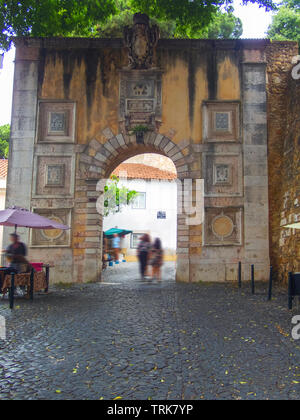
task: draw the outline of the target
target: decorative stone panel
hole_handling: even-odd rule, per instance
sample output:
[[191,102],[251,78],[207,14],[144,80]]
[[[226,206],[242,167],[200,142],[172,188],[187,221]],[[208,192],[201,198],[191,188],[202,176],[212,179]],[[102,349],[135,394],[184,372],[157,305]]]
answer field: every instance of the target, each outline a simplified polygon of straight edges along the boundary
[[[49,230],[31,229],[31,247],[68,247],[71,245],[71,241],[70,230],[64,231],[55,229]],[[33,211],[40,215],[55,221],[56,222],[70,226],[71,226],[71,209],[34,209]]]
[[60,142],[73,143],[75,140],[75,104],[66,102],[39,102],[39,117],[38,138],[38,142]]
[[205,186],[205,195],[214,197],[221,196],[242,196],[243,192],[243,181],[242,158],[240,154],[228,154],[224,155],[214,154],[203,154],[203,163]]
[[242,246],[242,208],[233,208],[206,208],[205,213],[205,222],[204,245],[209,246]]
[[130,129],[137,125],[146,125],[151,129],[156,129],[156,123],[160,123],[162,112],[162,92],[161,71],[151,70],[143,70],[131,72],[124,70],[121,71],[120,92],[120,120],[125,122],[126,129],[130,131]]
[[55,155],[51,156],[36,156],[35,160],[34,177],[35,180],[33,198],[41,197],[54,198],[65,197],[73,197],[74,193],[74,182],[75,160],[74,156],[58,156]]
[[204,142],[236,142],[240,140],[240,106],[239,102],[229,102],[209,101],[203,103],[203,136]]

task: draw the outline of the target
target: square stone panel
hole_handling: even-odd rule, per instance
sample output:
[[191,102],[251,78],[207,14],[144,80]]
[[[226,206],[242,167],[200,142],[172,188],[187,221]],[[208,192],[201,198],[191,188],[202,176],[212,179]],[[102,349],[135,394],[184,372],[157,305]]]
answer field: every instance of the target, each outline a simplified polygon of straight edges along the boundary
[[39,105],[38,142],[58,142],[73,143],[75,140],[75,103],[53,102],[40,102]]
[[128,80],[126,84],[127,97],[130,98],[137,98],[154,97],[155,93],[155,81],[152,79],[147,80],[142,78],[139,80]]
[[[69,247],[71,238],[70,230],[65,231],[53,229],[54,230],[49,230],[31,229],[31,246],[36,247]],[[34,211],[40,215],[48,218],[62,224],[66,225],[71,226],[71,209],[34,209]]]
[[72,197],[74,194],[74,168],[75,164],[73,156],[57,156],[38,156],[35,158],[35,162],[34,181],[35,179],[34,197],[52,198],[57,197]]
[[135,72],[124,70],[120,72],[120,96],[119,113],[120,121],[125,122],[126,130],[129,131],[136,125],[146,125],[155,129],[156,120],[160,121],[162,114],[162,75],[161,71],[153,69],[148,70],[134,71]]
[[203,102],[203,138],[204,142],[237,142],[240,138],[240,104],[237,102],[224,102],[212,101],[212,102]]
[[242,246],[242,208],[205,208],[205,213],[204,245],[207,246]]
[[45,186],[50,188],[53,187],[64,187],[65,185],[65,164],[58,164],[56,165],[46,165],[46,182]]
[[203,157],[204,160],[203,165],[203,175],[205,182],[205,195],[214,197],[223,196],[242,196],[243,192],[243,180],[242,157],[236,154],[218,155],[220,154],[204,154]]

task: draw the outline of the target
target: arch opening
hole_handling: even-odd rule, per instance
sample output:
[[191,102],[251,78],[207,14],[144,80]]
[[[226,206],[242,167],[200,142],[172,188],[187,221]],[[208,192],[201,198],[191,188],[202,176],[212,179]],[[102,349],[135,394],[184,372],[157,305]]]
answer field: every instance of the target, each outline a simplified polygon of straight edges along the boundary
[[[124,189],[129,192],[137,192],[129,204],[115,209],[110,206],[103,218],[103,251],[104,279],[113,279],[116,274],[119,282],[122,276],[124,282],[137,278],[142,275],[138,267],[138,248],[141,238],[145,235],[149,235],[152,245],[158,237],[161,241],[163,252],[162,281],[175,281],[177,245],[177,172],[175,164],[172,160],[161,153],[147,149],[147,153],[139,153],[140,149],[131,153],[126,153],[127,158],[119,163],[122,158],[120,156],[112,162],[107,172],[109,178],[113,175],[118,178],[118,188],[124,193]],[[154,258],[155,252],[149,254],[148,264],[145,278],[159,276],[154,270],[157,263]],[[119,232],[120,233],[120,252],[115,247],[114,239],[104,233]],[[130,232],[123,236],[121,231]],[[116,182],[114,178],[110,183]]]

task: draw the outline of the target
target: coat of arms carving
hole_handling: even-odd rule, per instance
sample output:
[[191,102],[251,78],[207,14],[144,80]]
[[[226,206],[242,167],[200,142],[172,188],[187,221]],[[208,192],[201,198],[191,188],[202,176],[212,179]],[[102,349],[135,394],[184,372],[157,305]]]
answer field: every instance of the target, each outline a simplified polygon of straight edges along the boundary
[[129,68],[134,69],[147,69],[152,67],[154,49],[159,39],[159,29],[157,25],[150,26],[149,19],[147,15],[138,13],[134,15],[134,23],[133,27],[126,27],[124,30],[124,41],[129,53]]

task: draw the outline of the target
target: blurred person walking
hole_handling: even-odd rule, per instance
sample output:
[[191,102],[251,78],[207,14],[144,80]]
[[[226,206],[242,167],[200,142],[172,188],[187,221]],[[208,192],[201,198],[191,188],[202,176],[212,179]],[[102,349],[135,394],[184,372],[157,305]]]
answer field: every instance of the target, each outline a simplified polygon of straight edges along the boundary
[[156,279],[160,281],[161,281],[161,268],[163,264],[163,260],[164,252],[163,252],[161,240],[158,238],[156,238],[153,245],[151,249],[151,259],[150,263],[152,267],[152,279]]
[[137,254],[139,261],[141,278],[144,279],[149,259],[149,256],[151,248],[151,240],[150,235],[147,234],[143,235],[138,246]]
[[112,246],[114,257],[115,263],[118,264],[119,264],[119,257],[121,244],[121,240],[118,234],[114,234],[113,237],[112,242]]

